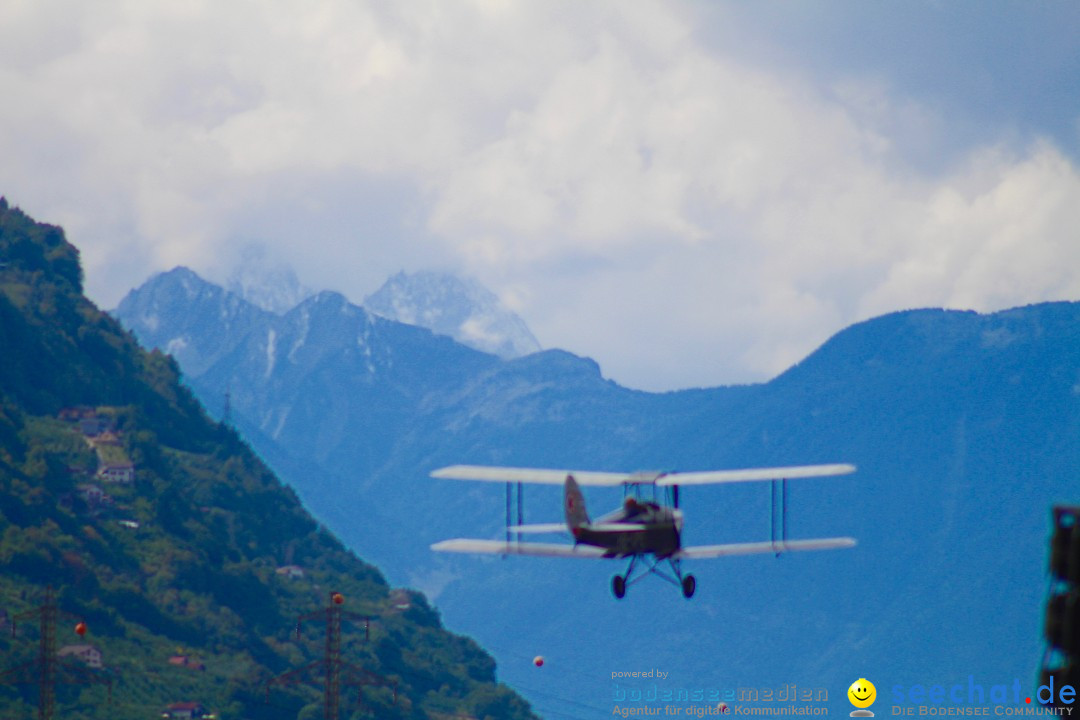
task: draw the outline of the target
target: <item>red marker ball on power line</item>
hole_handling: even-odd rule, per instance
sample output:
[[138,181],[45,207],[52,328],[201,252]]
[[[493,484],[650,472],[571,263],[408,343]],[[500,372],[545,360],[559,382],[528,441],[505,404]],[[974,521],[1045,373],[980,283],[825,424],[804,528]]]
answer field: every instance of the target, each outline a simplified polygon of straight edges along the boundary
[[336,592],[332,594],[332,599],[334,603],[340,605],[344,603],[344,598],[342,594]]
[[541,656],[536,656],[533,661],[534,665],[537,667],[542,667],[544,663],[545,662],[543,657]]
[[80,636],[84,636],[86,632],[87,628],[85,622],[78,622],[75,627],[75,632]]

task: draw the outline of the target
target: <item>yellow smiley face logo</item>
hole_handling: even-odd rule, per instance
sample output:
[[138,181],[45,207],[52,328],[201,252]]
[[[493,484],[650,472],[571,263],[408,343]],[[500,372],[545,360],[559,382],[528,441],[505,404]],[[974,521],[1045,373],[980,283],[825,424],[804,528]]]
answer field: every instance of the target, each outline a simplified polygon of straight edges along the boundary
[[848,690],[848,697],[850,702],[857,708],[866,708],[873,704],[876,698],[876,689],[874,685],[864,678],[860,678],[851,685]]

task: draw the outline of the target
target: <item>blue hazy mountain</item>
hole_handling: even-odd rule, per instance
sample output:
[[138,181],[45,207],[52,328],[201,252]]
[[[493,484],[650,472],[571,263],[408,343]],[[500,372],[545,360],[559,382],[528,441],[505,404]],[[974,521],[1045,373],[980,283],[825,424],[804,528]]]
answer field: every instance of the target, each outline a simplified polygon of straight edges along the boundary
[[[555,349],[505,361],[409,326],[371,316],[337,296],[320,294],[276,319],[180,269],[154,278],[126,298],[116,313],[146,346],[171,347],[197,395],[213,410],[229,390],[235,422],[259,451],[295,486],[305,502],[359,554],[377,563],[393,581],[413,584],[433,596],[449,627],[471,634],[497,654],[501,678],[522,690],[548,718],[607,716],[618,690],[610,673],[655,668],[671,673],[661,688],[821,687],[829,690],[835,713],[850,711],[843,693],[854,679],[866,676],[882,688],[962,682],[1033,685],[1041,656],[1050,506],[1080,496],[1080,303],[1045,304],[988,314],[921,309],[883,316],[843,330],[800,363],[768,383],[657,394],[633,391],[603,379],[595,362]],[[695,562],[699,594],[689,603],[672,587],[653,578],[632,587],[623,602],[610,597],[609,580],[625,563],[436,556],[427,545],[451,536],[502,538],[505,508],[503,487],[430,480],[430,470],[453,462],[621,470],[686,470],[848,461],[860,467],[854,476],[789,483],[787,523],[790,537],[853,535],[860,541],[854,550]],[[687,489],[682,495],[689,545],[769,539],[772,497],[768,485]],[[525,492],[527,522],[560,520],[560,489],[528,487]],[[616,506],[622,494],[601,490],[586,494],[593,516]],[[537,653],[548,658],[542,675],[528,661]]]

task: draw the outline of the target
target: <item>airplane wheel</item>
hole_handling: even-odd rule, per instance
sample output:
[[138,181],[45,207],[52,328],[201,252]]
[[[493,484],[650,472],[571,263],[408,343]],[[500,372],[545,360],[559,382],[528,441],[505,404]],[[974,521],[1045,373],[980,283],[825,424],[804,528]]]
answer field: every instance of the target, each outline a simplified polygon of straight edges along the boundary
[[693,575],[687,574],[682,581],[682,591],[685,598],[689,599],[693,596],[696,589],[696,580]]
[[622,576],[616,575],[612,581],[612,592],[617,599],[621,599],[625,596],[626,588],[626,580]]

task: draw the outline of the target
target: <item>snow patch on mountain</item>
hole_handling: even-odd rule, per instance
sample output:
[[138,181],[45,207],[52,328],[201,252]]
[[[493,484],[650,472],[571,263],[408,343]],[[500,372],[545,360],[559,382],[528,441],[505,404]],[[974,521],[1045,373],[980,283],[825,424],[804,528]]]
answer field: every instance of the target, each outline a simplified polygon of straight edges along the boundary
[[475,281],[435,272],[420,272],[409,274],[400,272],[393,276],[377,291],[364,300],[364,307],[373,313],[392,320],[426,328],[476,349],[508,359],[523,356],[539,351],[541,346],[520,317],[505,307],[496,295]]
[[267,365],[264,377],[268,379],[271,377],[275,364],[276,354],[276,331],[272,328],[268,330],[267,345]]
[[148,331],[153,332],[157,330],[160,324],[160,319],[156,314],[150,313],[142,314],[139,319],[142,324]]

